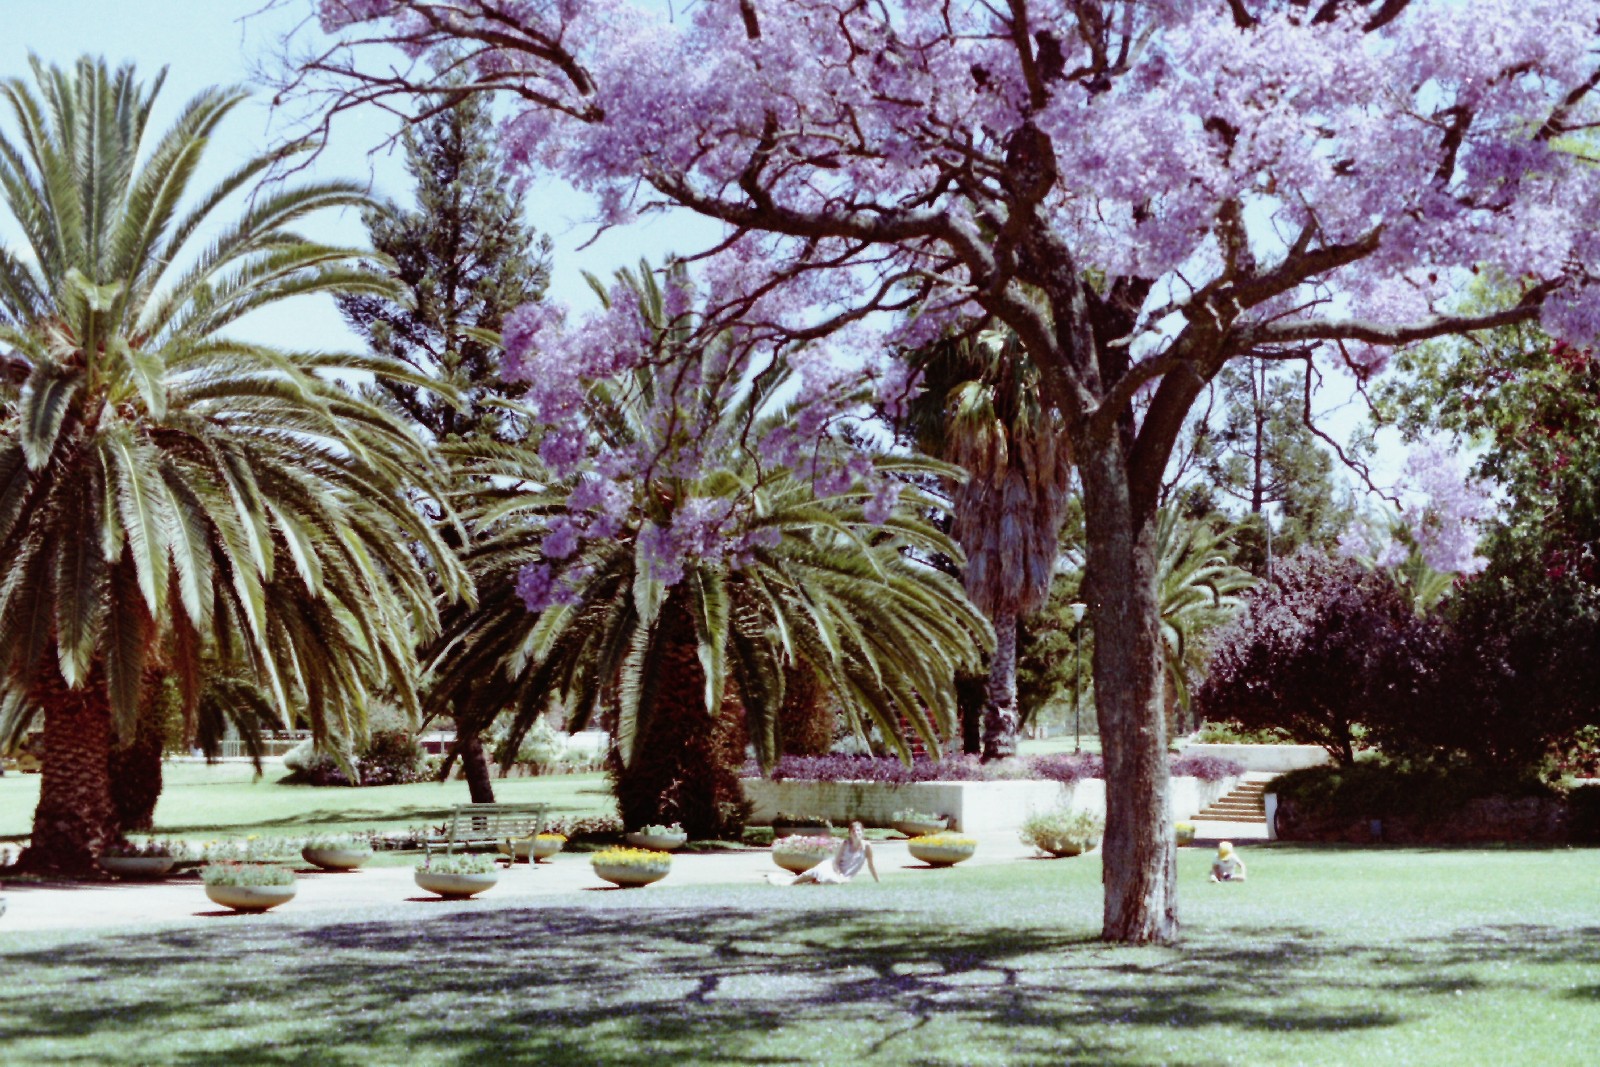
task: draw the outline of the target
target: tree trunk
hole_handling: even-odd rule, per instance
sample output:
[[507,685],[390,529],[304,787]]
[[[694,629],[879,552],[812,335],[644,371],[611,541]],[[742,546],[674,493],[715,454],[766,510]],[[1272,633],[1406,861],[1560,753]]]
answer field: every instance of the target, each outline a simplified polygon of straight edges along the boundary
[[117,839],[109,776],[112,728],[107,697],[97,671],[84,689],[70,689],[51,664],[47,676],[34,686],[31,696],[44,715],[41,791],[29,845],[18,860],[17,868],[26,872],[84,878],[104,877],[97,859],[103,848]]
[[1173,942],[1178,932],[1175,849],[1171,828],[1166,726],[1164,712],[1153,514],[1137,514],[1131,497],[1121,446],[1115,441],[1103,449],[1084,455],[1080,471],[1084,486],[1087,542],[1086,585],[1095,635],[1093,665],[1097,711],[1106,770],[1106,828],[1103,847],[1105,895],[1102,938],[1132,944]]
[[977,755],[982,753],[982,731],[986,699],[987,678],[982,675],[958,673],[955,679],[955,691],[960,721],[962,752]]
[[495,797],[488,757],[484,749],[480,735],[475,731],[458,738],[457,747],[463,770],[463,774],[468,784],[471,803],[495,803]]
[[1015,611],[1006,609],[997,610],[992,621],[996,637],[995,649],[991,658],[986,700],[982,760],[987,762],[1014,756],[1017,748],[1018,717],[1016,679],[1017,623]]
[[[699,659],[693,619],[681,583],[662,606],[646,667],[648,675],[640,710],[642,724],[631,763],[614,767],[617,798],[624,825],[631,830],[650,824],[678,822],[693,839],[718,839],[741,832],[745,806],[737,772],[744,748],[736,722],[714,722],[706,709],[704,672]],[[742,710],[736,702],[724,700],[724,719],[736,719]]]
[[161,701],[160,682],[158,677],[153,682],[148,678],[141,694],[141,704],[134,736],[124,744],[114,744],[110,755],[109,770],[113,806],[119,835],[131,832],[148,832],[154,828],[153,815],[163,787],[164,707]]

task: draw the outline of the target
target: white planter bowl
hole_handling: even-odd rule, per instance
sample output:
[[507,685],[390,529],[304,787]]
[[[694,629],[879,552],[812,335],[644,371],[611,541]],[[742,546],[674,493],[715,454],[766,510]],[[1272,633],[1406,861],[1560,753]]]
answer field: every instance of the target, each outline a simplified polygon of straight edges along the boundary
[[779,867],[796,874],[802,873],[830,859],[832,853],[817,854],[787,851],[776,845],[772,853],[773,860]]
[[687,833],[667,834],[652,834],[641,832],[634,832],[626,834],[627,843],[637,848],[666,852],[670,852],[682,846],[688,841]]
[[124,856],[102,856],[99,860],[101,867],[109,873],[121,879],[136,880],[150,880],[162,878],[170,873],[176,862],[175,857],[144,856],[140,857]]
[[293,884],[274,886],[239,886],[206,884],[204,888],[208,897],[217,904],[242,912],[262,912],[287,902],[296,895],[297,886]]
[[941,819],[936,821],[913,820],[904,820],[892,822],[892,827],[909,838],[943,831],[948,829],[948,820]]
[[565,843],[561,838],[540,837],[532,840],[527,839],[515,841],[511,850],[503,843],[497,846],[497,851],[503,855],[510,855],[514,848],[515,860],[526,861],[531,857],[534,862],[546,860],[561,852]]
[[652,868],[594,863],[593,868],[596,875],[603,879],[623,888],[645,886],[665,878],[669,872],[669,868]]
[[950,866],[971,858],[975,854],[976,845],[954,845],[939,843],[921,842],[913,840],[908,843],[908,850],[913,857],[932,866]]
[[414,879],[417,885],[424,890],[448,899],[466,899],[493,887],[499,880],[499,871],[492,871],[481,874],[451,874],[419,869],[414,872]]
[[337,871],[348,871],[358,869],[372,858],[372,852],[368,850],[316,847],[307,846],[302,849],[301,853],[306,862],[324,870]]

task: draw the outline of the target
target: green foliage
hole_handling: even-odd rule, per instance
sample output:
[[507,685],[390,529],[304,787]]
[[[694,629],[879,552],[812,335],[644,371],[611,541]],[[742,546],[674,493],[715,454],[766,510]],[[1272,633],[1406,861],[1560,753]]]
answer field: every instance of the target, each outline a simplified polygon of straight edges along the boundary
[[493,857],[487,854],[471,853],[454,853],[442,855],[431,855],[421,864],[417,864],[417,870],[446,875],[481,875],[493,873],[498,869]]
[[273,887],[294,885],[296,880],[293,872],[283,867],[267,864],[221,862],[207,864],[201,873],[205,885],[248,887]]
[[426,430],[436,442],[487,435],[510,440],[519,430],[504,401],[522,392],[500,379],[498,334],[507,315],[518,306],[542,298],[548,279],[551,242],[524,223],[526,201],[506,172],[488,102],[481,95],[466,95],[453,105],[406,127],[401,137],[406,169],[414,183],[414,208],[388,203],[364,211],[363,217],[375,250],[389,261],[374,269],[397,284],[404,297],[352,293],[338,298],[339,309],[354,330],[368,339],[373,351],[399,361],[449,388],[448,397],[408,381],[377,381],[369,392]]
[[1196,743],[1209,744],[1292,744],[1297,743],[1283,727],[1267,726],[1253,729],[1245,727],[1234,719],[1203,723],[1195,737]]
[[[602,710],[613,725],[620,758],[619,783],[632,773],[649,782],[623,808],[629,823],[676,817],[697,837],[714,836],[738,797],[733,772],[744,760],[738,718],[764,764],[776,758],[788,669],[808,671],[859,735],[874,725],[903,755],[902,717],[933,746],[954,728],[956,670],[975,667],[988,627],[950,578],[918,561],[936,555],[959,557],[958,548],[927,519],[939,503],[912,485],[885,523],[868,521],[866,487],[819,501],[808,479],[764,464],[744,447],[730,452],[717,470],[687,485],[663,464],[648,484],[640,484],[625,526],[611,540],[590,540],[557,566],[576,580],[570,600],[530,615],[515,586],[524,567],[542,562],[528,544],[575,487],[551,483],[532,445],[479,443],[460,447],[498,487],[463,503],[479,535],[465,554],[481,600],[450,613],[432,665],[436,680],[431,699],[471,727],[513,709],[509,743],[515,747],[554,698],[573,711],[574,729]],[[734,512],[761,534],[746,560],[691,558],[682,579],[669,589],[642,564],[641,531],[670,526],[676,501],[691,499],[749,500]],[[704,388],[694,399],[721,439],[757,441],[791,415],[782,397],[790,372],[780,363],[748,383],[720,383],[718,341],[692,352],[672,353],[686,367],[699,361]],[[590,396],[589,424],[621,445],[653,441],[649,415],[658,383],[655,368],[644,368],[625,386],[594,389]],[[658,283],[647,270],[626,275],[666,345],[675,343]],[[948,467],[916,458],[880,455],[879,466],[911,477],[947,473]],[[674,782],[678,799],[663,798]]]
[[407,378],[408,368],[377,357],[284,351],[224,336],[245,313],[304,294],[391,289],[354,265],[359,252],[302,239],[297,228],[314,212],[367,204],[357,184],[268,185],[242,203],[238,219],[200,248],[194,233],[283,155],[252,158],[179,214],[212,132],[244,98],[240,90],[207,90],[188,102],[166,134],[147,144],[146,127],[160,84],[141,86],[131,71],[84,59],[70,72],[35,63],[37,91],[15,78],[0,88],[22,131],[21,143],[3,142],[4,201],[32,247],[32,259],[0,259],[0,333],[15,371],[0,395],[7,427],[0,455],[0,547],[9,571],[0,599],[0,641],[10,685],[24,693],[44,674],[56,673],[71,686],[104,685],[118,724],[132,728],[145,667],[161,661],[178,681],[190,721],[201,701],[201,678],[218,667],[260,683],[282,723],[304,716],[319,736],[358,732],[368,691],[390,686],[413,712],[411,634],[434,620],[433,594],[407,541],[423,546],[448,592],[461,591],[461,574],[407,497],[410,490],[438,493],[438,466],[407,428],[337,384],[348,375]]
[[1185,511],[1192,517],[1239,524],[1234,540],[1239,550],[1232,560],[1259,576],[1265,576],[1269,537],[1267,509],[1275,507],[1280,517],[1270,535],[1272,556],[1286,558],[1304,544],[1330,548],[1342,529],[1349,511],[1338,503],[1331,476],[1332,458],[1305,420],[1305,384],[1302,377],[1283,364],[1260,358],[1230,362],[1214,380],[1210,404],[1198,414],[1190,430],[1191,474],[1182,500]]
[[1511,777],[1475,766],[1371,758],[1344,765],[1327,765],[1290,771],[1274,780],[1269,789],[1278,793],[1280,804],[1291,803],[1302,818],[1377,819],[1410,816],[1434,820],[1458,812],[1468,801],[1489,796],[1554,796],[1550,787],[1531,776]]
[[1061,809],[1051,812],[1031,814],[1021,827],[1020,836],[1023,843],[1055,855],[1078,855],[1091,850],[1098,844],[1104,831],[1104,820],[1091,812]]

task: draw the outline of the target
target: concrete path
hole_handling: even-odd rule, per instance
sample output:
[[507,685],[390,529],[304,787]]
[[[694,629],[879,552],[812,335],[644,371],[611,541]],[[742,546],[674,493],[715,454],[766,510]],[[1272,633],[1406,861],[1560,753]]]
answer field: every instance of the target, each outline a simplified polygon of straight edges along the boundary
[[[476,901],[444,902],[416,887],[411,866],[381,866],[342,874],[299,868],[296,897],[277,912],[303,915],[320,912],[345,920],[364,909],[381,910],[405,901],[425,903],[435,910],[428,913],[485,906],[514,907],[550,897],[611,889],[592,872],[588,853],[562,854],[533,867],[523,863],[503,872],[500,882]],[[0,889],[9,906],[0,923],[0,945],[8,932],[202,923],[236,915],[210,902],[198,877],[191,874],[156,883],[127,882],[85,885],[9,884]],[[765,850],[735,853],[674,855],[672,872],[661,885],[751,885],[765,882],[769,873],[778,870]],[[970,866],[1017,862],[1035,854],[1020,842],[1014,832],[977,835],[980,844]],[[910,857],[902,840],[872,842],[879,874],[926,867]]]

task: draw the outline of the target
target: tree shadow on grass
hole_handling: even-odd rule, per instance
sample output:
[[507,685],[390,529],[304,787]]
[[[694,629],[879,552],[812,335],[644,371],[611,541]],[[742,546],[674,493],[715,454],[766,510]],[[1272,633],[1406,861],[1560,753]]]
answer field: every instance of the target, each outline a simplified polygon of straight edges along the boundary
[[323,1063],[441,1063],[746,1064],[881,1061],[930,1065],[963,1062],[976,1052],[1013,1064],[1180,1062],[1181,1051],[1152,1058],[1127,1048],[1127,1035],[1181,1035],[1185,1027],[1342,1032],[1393,1025],[1401,1016],[1367,1006],[1299,1004],[1285,1010],[1331,947],[1311,931],[1283,931],[1197,950],[1114,950],[1083,934],[1054,929],[959,928],[925,911],[902,914],[834,905],[820,896],[779,907],[665,907],[629,902],[330,924],[231,923],[105,938],[10,954],[6,964],[35,978],[31,991],[0,991],[0,1045],[25,1049],[30,1062]]

